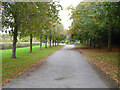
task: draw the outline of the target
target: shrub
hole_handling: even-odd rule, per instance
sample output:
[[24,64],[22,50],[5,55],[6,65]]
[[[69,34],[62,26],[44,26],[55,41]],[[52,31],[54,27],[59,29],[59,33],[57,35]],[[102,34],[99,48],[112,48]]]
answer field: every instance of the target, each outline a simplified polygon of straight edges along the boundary
[[70,44],[75,44],[75,42],[70,42]]
[[61,43],[65,43],[64,39],[63,41],[62,39]]
[[67,40],[64,42],[67,44],[70,42]]

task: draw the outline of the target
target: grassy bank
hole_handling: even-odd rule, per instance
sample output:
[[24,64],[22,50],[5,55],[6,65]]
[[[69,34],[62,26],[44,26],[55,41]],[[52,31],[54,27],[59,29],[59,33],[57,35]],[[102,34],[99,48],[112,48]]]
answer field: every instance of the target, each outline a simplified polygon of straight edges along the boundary
[[17,59],[11,59],[12,51],[12,49],[4,50],[2,50],[2,79],[3,81],[11,78],[15,76],[21,71],[25,69],[31,65],[39,61],[43,58],[49,55],[54,52],[58,49],[63,47],[62,45],[58,46],[49,48],[44,48],[44,45],[42,50],[41,51],[39,46],[33,46],[33,52],[31,53],[29,53],[29,47],[21,48],[17,48],[17,52],[16,53]]
[[82,45],[77,45],[75,46],[79,49],[74,49],[81,52],[86,56],[88,57],[90,61],[91,61],[99,67],[102,69],[100,70],[102,70],[112,78],[118,83],[118,77],[119,79],[118,74],[118,52],[117,48],[113,48],[113,51],[112,52],[108,52],[107,49],[103,49],[89,48],[87,47],[86,49],[86,46]]

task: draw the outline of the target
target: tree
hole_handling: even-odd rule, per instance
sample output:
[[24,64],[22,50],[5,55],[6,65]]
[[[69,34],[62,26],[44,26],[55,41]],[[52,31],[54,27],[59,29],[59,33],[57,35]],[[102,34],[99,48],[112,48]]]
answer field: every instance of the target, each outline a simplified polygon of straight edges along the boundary
[[[9,3],[11,2],[3,2],[2,5],[3,10],[2,15],[2,20],[3,28],[5,29],[6,28],[10,28],[12,29],[8,32],[12,35],[13,35],[13,45],[12,54],[12,58],[16,58],[16,48],[17,38],[19,30],[19,29],[21,26],[23,19],[24,21],[24,17],[23,13],[25,9],[24,6],[27,4],[25,3],[21,3],[15,2]],[[8,30],[3,30],[6,31],[7,33],[7,31]]]
[[106,33],[106,29],[108,32],[108,50],[111,50],[111,31],[114,31],[115,33],[115,29],[119,27],[118,20],[119,16],[118,11],[119,13],[119,7],[118,2],[110,3],[112,2],[81,2],[76,8],[70,7],[67,8],[72,10],[72,15],[70,19],[74,19],[73,20],[72,24],[70,28],[71,33],[75,39],[87,40],[88,42],[90,39],[90,45],[91,47],[93,41],[93,46],[95,47],[97,43],[97,47],[100,48],[101,44],[101,42],[106,43],[104,39],[106,38],[106,34],[103,33]]
[[60,5],[55,3],[55,2],[23,2],[3,2],[2,6],[3,10],[2,17],[3,28],[4,30],[2,31],[8,31],[8,29],[11,29],[8,34],[13,36],[13,45],[12,58],[16,58],[16,49],[17,37],[19,36],[20,38],[30,36],[30,52],[32,52],[32,39],[33,37],[41,39],[40,40],[40,49],[42,49],[42,42],[45,38],[46,46],[47,48],[47,39],[49,39],[48,36],[50,36],[50,47],[51,45],[51,39],[54,38],[55,38],[53,34],[55,34],[56,30],[55,32],[52,28],[56,22],[59,23],[59,19],[60,21],[58,14],[59,10],[56,8],[61,7]]

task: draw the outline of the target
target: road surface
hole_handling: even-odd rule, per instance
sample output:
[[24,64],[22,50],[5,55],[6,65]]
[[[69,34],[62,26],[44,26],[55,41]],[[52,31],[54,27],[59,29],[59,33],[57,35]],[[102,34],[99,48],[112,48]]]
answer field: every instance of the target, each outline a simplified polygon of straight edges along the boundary
[[74,45],[67,45],[61,49],[57,51],[41,62],[37,65],[26,72],[15,79],[14,79],[4,86],[2,87],[5,88],[113,88],[117,87],[114,82],[113,80],[112,80],[96,66],[90,62],[85,58],[85,56],[78,52],[77,51],[69,50],[68,49],[74,48]]

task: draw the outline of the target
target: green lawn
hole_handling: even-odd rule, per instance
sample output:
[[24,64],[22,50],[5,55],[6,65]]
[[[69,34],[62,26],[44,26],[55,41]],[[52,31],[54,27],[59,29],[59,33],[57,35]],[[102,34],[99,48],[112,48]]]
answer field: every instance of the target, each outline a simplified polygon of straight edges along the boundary
[[62,45],[54,47],[49,48],[48,46],[48,48],[44,48],[44,45],[42,50],[41,51],[39,46],[33,46],[33,52],[31,53],[29,53],[29,47],[21,48],[17,48],[16,54],[17,58],[18,59],[11,59],[12,51],[12,49],[2,50],[2,80],[6,80],[8,78],[14,77],[16,75],[22,70],[23,70],[36,62],[49,55],[54,52],[58,49],[64,47]]

